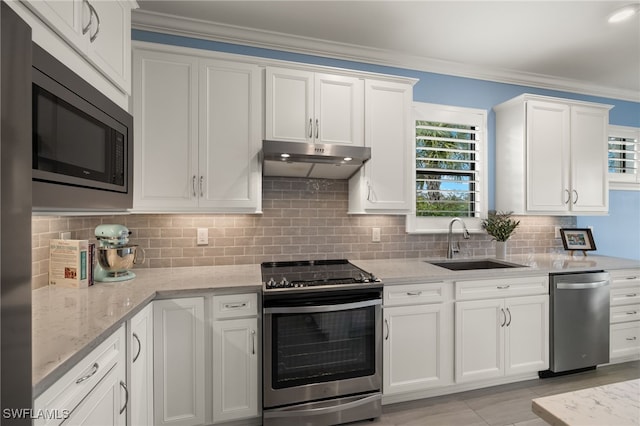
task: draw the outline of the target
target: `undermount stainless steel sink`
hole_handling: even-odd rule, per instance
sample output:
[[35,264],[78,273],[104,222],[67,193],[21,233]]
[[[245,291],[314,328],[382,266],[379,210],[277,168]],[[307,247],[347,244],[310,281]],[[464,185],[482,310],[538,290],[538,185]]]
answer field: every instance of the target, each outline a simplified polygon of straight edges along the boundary
[[424,261],[427,263],[440,267],[455,271],[466,270],[495,269],[510,268],[526,267],[528,266],[490,259],[476,259],[474,260],[451,260],[438,262]]

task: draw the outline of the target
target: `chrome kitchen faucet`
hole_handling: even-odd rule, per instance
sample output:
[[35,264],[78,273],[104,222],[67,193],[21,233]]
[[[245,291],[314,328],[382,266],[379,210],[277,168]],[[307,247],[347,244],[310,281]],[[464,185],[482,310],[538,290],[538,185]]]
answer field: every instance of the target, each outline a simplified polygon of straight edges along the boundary
[[470,235],[463,220],[456,217],[451,220],[449,224],[448,237],[448,243],[447,258],[452,260],[454,253],[459,253],[460,249],[458,241],[455,244],[455,248],[452,239],[452,230],[454,222],[460,222],[463,228],[463,239],[469,239]]

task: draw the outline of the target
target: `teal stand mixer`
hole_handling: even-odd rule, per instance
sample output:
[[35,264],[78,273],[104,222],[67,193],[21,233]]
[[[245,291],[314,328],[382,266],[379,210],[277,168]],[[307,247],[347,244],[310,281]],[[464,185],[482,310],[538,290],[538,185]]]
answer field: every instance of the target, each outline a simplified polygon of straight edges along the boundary
[[[97,261],[94,266],[94,280],[98,282],[113,282],[126,281],[135,278],[135,274],[131,270],[134,264],[139,264],[144,263],[144,253],[143,249],[136,245],[129,245],[129,236],[131,233],[128,228],[122,225],[114,224],[103,224],[96,227],[94,233],[98,243],[96,250]],[[138,259],[138,252],[142,252],[142,260]]]

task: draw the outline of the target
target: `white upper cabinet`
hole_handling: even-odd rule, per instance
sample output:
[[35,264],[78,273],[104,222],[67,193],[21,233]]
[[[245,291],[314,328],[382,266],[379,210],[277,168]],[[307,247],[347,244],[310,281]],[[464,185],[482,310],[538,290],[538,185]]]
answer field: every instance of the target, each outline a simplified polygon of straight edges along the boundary
[[[125,93],[131,94],[131,10],[138,7],[135,1],[123,0],[38,0],[22,2],[73,48],[85,58],[112,83]],[[52,52],[56,57],[58,52]]]
[[364,84],[362,78],[292,69],[269,67],[266,70],[266,139],[307,143],[318,143],[363,146],[364,142]]
[[371,147],[371,159],[349,180],[349,213],[388,213],[393,214],[406,213],[411,210],[411,189],[414,184],[412,178],[415,168],[411,163],[412,156],[411,151],[413,144],[413,133],[411,125],[411,107],[413,99],[413,84],[366,79],[365,84],[365,146]]
[[135,148],[134,211],[165,212],[199,212],[254,213],[261,211],[261,171],[259,157],[261,142],[261,89],[260,68],[254,65],[151,50],[134,49],[134,91],[133,98],[135,126]]
[[506,211],[512,211],[517,214],[576,215],[606,214],[608,210],[607,143],[608,113],[611,106],[524,94],[495,107],[496,115],[496,209]]

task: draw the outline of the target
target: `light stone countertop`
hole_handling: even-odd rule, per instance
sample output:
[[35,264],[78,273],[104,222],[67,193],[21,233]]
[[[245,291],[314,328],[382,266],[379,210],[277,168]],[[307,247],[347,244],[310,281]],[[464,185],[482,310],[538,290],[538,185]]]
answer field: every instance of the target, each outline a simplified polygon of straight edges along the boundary
[[[256,292],[262,289],[260,264],[227,266],[135,269],[137,277],[133,280],[117,283],[98,283],[86,289],[78,289],[47,287],[34,290],[32,296],[32,364],[33,396],[36,397],[97,346],[123,323],[134,315],[153,299],[201,295],[211,292]],[[354,264],[378,276],[387,285],[418,282],[533,275],[543,273],[601,269],[608,270],[640,267],[640,262],[601,256],[570,256],[563,254],[510,256],[506,261],[526,265],[526,267],[494,270],[452,271],[431,265],[422,259],[354,260]]]
[[552,425],[568,425],[592,426],[613,425],[619,426],[630,425],[640,425],[640,379],[633,380],[606,385],[534,399],[532,401],[532,411],[548,423]]

